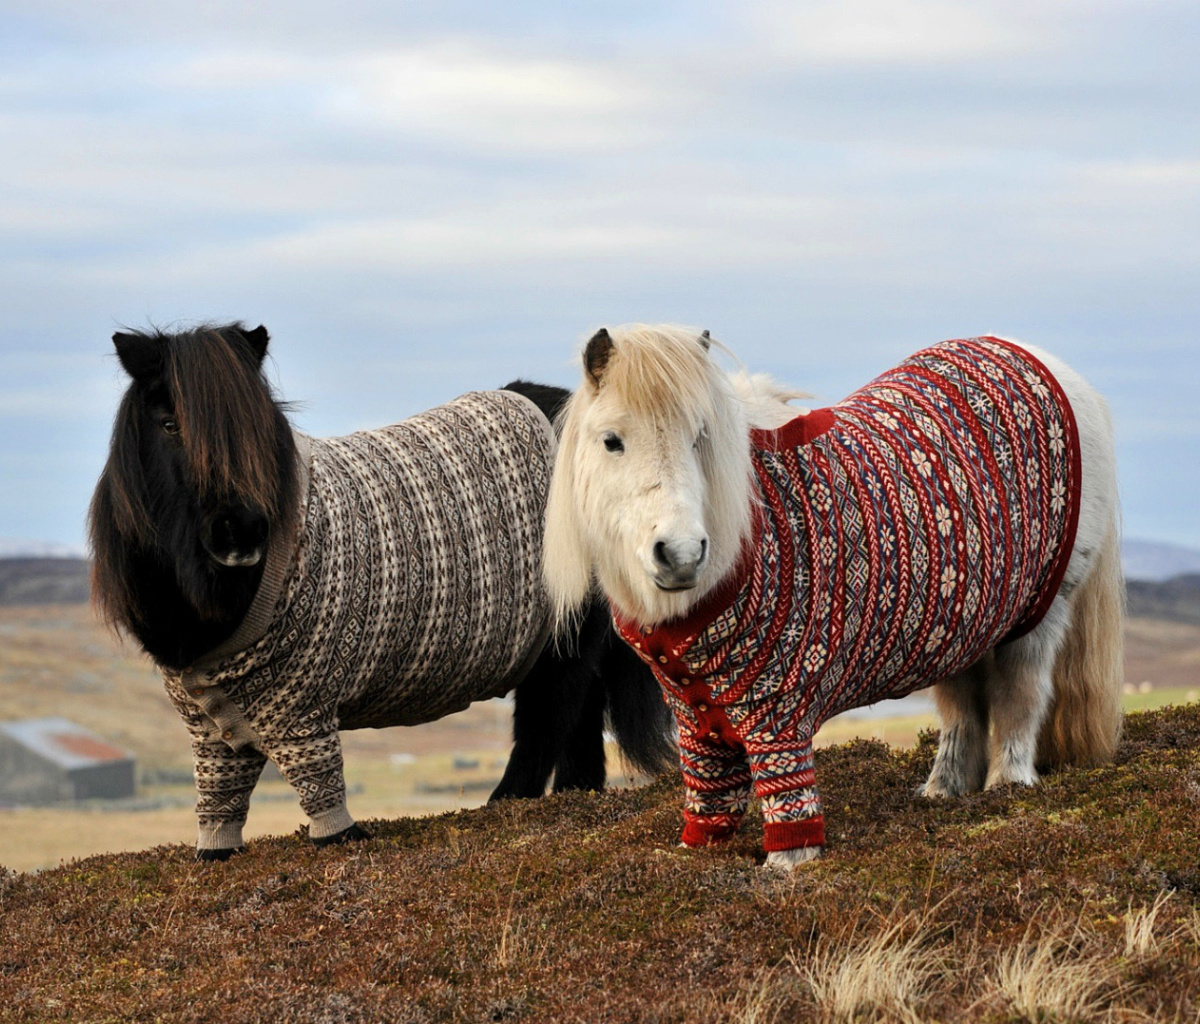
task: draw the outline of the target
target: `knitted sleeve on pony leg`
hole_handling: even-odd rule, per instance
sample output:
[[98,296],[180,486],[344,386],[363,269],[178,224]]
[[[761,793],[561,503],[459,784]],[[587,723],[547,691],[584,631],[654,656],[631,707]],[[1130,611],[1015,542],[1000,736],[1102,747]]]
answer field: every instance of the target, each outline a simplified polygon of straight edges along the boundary
[[191,737],[194,778],[197,793],[198,851],[239,849],[243,844],[242,832],[247,816],[251,795],[266,762],[266,756],[253,745],[245,744],[235,750],[222,736],[222,728],[187,698],[176,678],[164,674],[167,696],[179,713]]
[[270,744],[268,748],[282,775],[298,794],[301,806],[310,820],[310,839],[322,839],[336,834],[355,825],[346,805],[346,794],[340,738],[336,729],[297,741],[279,741]]
[[824,822],[816,786],[811,739],[762,743],[746,743],[755,792],[761,802],[765,850],[769,852],[824,845]]
[[205,731],[193,733],[193,757],[195,782],[197,794],[198,850],[235,850],[243,845],[242,831],[247,817],[251,794],[266,762],[265,756],[255,748],[249,746],[235,752],[224,740],[208,738]]
[[679,746],[682,772],[686,790],[684,810],[685,827],[682,837],[683,844],[690,847],[700,847],[727,840],[736,832],[747,809],[751,786],[750,768],[743,750],[698,736],[691,735],[686,729],[681,731]]

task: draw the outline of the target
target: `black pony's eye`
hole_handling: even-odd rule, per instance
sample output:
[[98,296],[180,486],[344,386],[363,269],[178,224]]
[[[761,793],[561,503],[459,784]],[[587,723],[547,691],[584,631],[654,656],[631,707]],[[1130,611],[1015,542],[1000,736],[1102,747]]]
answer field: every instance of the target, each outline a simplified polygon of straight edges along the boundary
[[161,423],[161,427],[166,434],[170,435],[175,435],[179,434],[180,430],[178,423],[173,419],[163,419]]
[[604,435],[603,442],[607,451],[611,453],[620,453],[624,451],[624,446],[623,442],[619,436],[613,432],[609,432]]

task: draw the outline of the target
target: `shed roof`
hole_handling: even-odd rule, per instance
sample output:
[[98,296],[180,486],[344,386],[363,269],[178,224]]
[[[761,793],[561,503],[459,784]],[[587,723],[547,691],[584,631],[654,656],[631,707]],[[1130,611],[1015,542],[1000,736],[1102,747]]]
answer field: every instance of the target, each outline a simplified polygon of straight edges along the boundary
[[110,743],[88,730],[62,717],[47,717],[4,722],[0,722],[0,732],[38,754],[68,770],[87,767],[108,762],[134,759],[129,752]]

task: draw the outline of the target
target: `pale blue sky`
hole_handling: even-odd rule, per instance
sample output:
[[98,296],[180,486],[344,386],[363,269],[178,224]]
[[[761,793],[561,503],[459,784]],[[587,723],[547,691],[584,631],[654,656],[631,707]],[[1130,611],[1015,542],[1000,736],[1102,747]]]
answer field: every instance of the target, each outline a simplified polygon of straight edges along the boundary
[[1065,356],[1110,396],[1118,424],[1127,534],[1200,546],[1196,515],[1200,422],[1192,396],[1200,367],[1200,5],[1169,0],[950,2],[875,0],[708,3],[216,2],[0,3],[0,537],[81,543],[86,503],[101,465],[121,380],[108,340],[115,326],[237,317],[272,330],[275,377],[306,430],[327,435],[394,420],[471,388],[495,386],[517,374],[571,385],[576,345],[599,324],[661,319],[707,326],[748,364],[833,401],[924,343],[988,331],[1036,342]]

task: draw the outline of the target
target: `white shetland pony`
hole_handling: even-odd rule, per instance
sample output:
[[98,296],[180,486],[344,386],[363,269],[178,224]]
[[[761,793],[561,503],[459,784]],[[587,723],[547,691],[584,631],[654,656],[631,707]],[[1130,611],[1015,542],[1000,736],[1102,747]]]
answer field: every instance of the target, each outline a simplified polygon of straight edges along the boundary
[[819,855],[825,836],[812,768],[811,733],[832,713],[933,683],[942,729],[925,796],[950,797],[1010,783],[1033,785],[1041,766],[1105,761],[1115,750],[1121,727],[1122,600],[1113,438],[1105,401],[1076,372],[1046,352],[992,338],[948,343],[925,350],[829,410],[801,411],[786,404],[798,395],[761,376],[729,375],[715,364],[709,333],[679,327],[635,325],[597,332],[584,350],[584,381],[566,407],[547,513],[544,572],[560,625],[571,618],[596,583],[608,597],[623,635],[654,668],[677,718],[686,791],[684,843],[692,847],[726,839],[738,826],[752,787],[762,803],[768,865],[788,868]]

